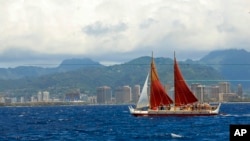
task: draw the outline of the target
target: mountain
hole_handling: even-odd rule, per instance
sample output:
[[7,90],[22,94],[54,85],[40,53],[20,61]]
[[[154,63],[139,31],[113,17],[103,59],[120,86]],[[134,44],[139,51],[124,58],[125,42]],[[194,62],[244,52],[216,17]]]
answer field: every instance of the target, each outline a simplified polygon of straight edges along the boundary
[[[58,67],[52,68],[45,68],[30,66],[22,66],[14,68],[0,69],[0,95],[16,95],[14,96],[23,95],[36,95],[37,91],[42,90],[47,90],[53,95],[62,96],[66,93],[79,89],[83,92],[95,93],[96,88],[100,86],[107,85],[114,89],[119,86],[128,85],[132,87],[138,83],[142,86],[150,67],[151,56],[143,56],[122,64],[110,66],[104,66],[99,63],[87,58],[79,59],[68,59],[63,61]],[[195,61],[189,59],[184,61],[179,61],[179,65],[188,84],[194,83],[209,84],[215,84],[219,81],[227,81],[231,82],[233,88],[238,84],[242,84],[244,89],[249,89],[250,83],[250,53],[242,49],[231,49],[227,50],[219,50],[211,52],[199,60]],[[155,61],[162,84],[168,84],[173,85],[173,59],[160,57],[161,58],[155,58]]]
[[[21,95],[25,94],[30,95],[34,95],[40,90],[45,90],[50,91],[51,95],[59,95],[63,96],[64,94],[73,90],[80,89],[85,92],[89,91],[94,94],[97,87],[105,85],[115,88],[119,86],[128,85],[132,87],[137,84],[143,85],[148,72],[149,72],[151,57],[145,56],[130,61],[123,64],[110,66],[104,66],[96,64],[94,65],[82,65],[86,67],[80,67],[77,69],[69,71],[62,71],[59,73],[54,73],[37,77],[25,77],[21,79],[13,80],[0,80],[0,91],[4,91],[14,95]],[[198,61],[187,60],[179,62],[180,67],[182,70],[184,76],[188,81],[188,83],[199,82],[205,84],[205,80],[222,79],[221,75],[213,68],[199,63]],[[170,58],[155,58],[155,61],[158,71],[162,83],[167,84],[173,85],[173,60]],[[72,66],[65,60],[58,68],[64,68],[64,66]],[[73,64],[79,64],[79,62],[70,61],[71,63],[74,62]]]
[[65,60],[56,68],[57,72],[65,72],[79,69],[84,68],[90,68],[103,67],[103,65],[102,65],[98,62],[96,62],[88,58],[83,58],[85,59],[69,59]]
[[4,69],[6,68],[0,68],[0,79],[19,79],[25,77],[29,77],[40,76],[54,72],[53,69],[48,69],[32,66],[20,66],[15,68],[10,68]]
[[31,66],[21,66],[14,68],[10,68],[4,69],[6,68],[0,68],[0,79],[8,80],[9,79],[18,79],[28,77],[38,77],[51,74],[62,72],[66,72],[83,68],[88,68],[103,67],[103,65],[88,58],[84,58],[82,59],[68,59],[63,61],[58,67],[54,68],[46,68]]
[[249,87],[250,83],[250,53],[243,49],[231,49],[227,50],[220,50],[211,52],[207,55],[200,59],[201,62],[214,68],[220,73],[221,73],[224,78],[229,81],[233,84],[235,85],[238,84],[242,84],[246,87]]

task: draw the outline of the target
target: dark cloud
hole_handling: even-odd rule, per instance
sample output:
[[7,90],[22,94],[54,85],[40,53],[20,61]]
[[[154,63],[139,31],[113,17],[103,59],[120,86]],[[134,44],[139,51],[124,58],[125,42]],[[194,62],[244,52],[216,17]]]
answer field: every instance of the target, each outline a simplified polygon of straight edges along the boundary
[[103,23],[99,21],[97,22],[96,23],[85,26],[82,30],[83,32],[89,35],[97,36],[100,35],[105,35],[109,33],[118,32],[122,32],[126,30],[128,28],[126,24],[122,22],[119,23],[114,25],[108,25]]

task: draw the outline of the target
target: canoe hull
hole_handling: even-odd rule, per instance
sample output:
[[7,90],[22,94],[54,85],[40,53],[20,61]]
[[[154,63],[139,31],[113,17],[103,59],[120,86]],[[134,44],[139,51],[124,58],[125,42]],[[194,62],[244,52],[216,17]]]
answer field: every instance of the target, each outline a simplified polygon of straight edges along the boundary
[[135,109],[131,106],[129,106],[129,110],[132,115],[137,116],[211,116],[218,115],[221,103],[220,103],[215,110],[178,110],[174,109],[168,110],[141,110]]

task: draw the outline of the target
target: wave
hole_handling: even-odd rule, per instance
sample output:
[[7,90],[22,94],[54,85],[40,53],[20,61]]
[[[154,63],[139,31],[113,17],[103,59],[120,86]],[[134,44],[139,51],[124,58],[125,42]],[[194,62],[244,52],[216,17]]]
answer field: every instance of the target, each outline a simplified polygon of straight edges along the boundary
[[220,116],[231,117],[250,117],[250,114],[241,114],[243,115],[235,114],[224,114]]
[[182,138],[183,136],[173,133],[171,133],[171,137],[174,138]]
[[17,116],[19,117],[23,117],[25,115],[21,114],[19,115]]

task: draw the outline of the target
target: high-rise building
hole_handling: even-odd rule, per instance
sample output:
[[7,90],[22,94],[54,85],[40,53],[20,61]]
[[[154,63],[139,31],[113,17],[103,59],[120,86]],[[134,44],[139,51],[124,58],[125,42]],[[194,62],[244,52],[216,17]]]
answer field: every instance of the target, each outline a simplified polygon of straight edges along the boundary
[[202,85],[198,83],[192,83],[191,86],[191,90],[195,95],[197,99],[198,97],[199,102],[202,102],[201,99],[203,100],[204,87],[203,90],[201,87]]
[[127,103],[131,102],[132,100],[131,87],[129,86],[123,86],[124,96],[124,102]]
[[243,96],[243,91],[242,86],[243,85],[239,84],[238,83],[237,94],[241,99]]
[[78,91],[75,91],[65,94],[65,96],[64,100],[69,102],[70,101],[79,101],[80,99],[80,92]]
[[196,88],[195,93],[196,91],[195,95],[196,93],[196,97],[197,97],[199,102],[204,102],[204,99],[205,87],[204,85],[198,85]]
[[100,104],[111,104],[112,102],[112,92],[110,87],[106,86],[101,86],[103,87],[99,87],[96,89],[97,93],[97,103]]
[[97,102],[97,97],[95,96],[89,96],[88,98],[88,102],[91,104],[96,104]]
[[20,103],[24,103],[25,101],[24,102],[24,97],[20,97]]
[[115,87],[114,96],[115,94],[115,99],[116,103],[123,103],[123,91],[122,87],[117,87],[116,89]]
[[191,90],[195,95],[196,93],[197,87],[201,84],[197,83],[192,83],[191,86]]
[[0,97],[0,103],[5,103],[5,98],[1,96]]
[[117,87],[115,90],[115,97],[116,103],[127,103],[131,102],[132,98],[131,97],[131,87],[127,86],[122,86],[124,87]]
[[138,101],[140,94],[140,85],[135,85],[133,89],[132,96],[132,102],[136,103]]
[[38,102],[42,102],[43,98],[42,96],[42,92],[40,90],[37,94],[37,100]]
[[17,102],[17,98],[16,97],[12,97],[11,99],[11,103],[16,103]]
[[33,102],[37,102],[37,99],[33,96],[31,96],[30,101]]
[[230,86],[229,82],[220,82],[219,85],[219,93],[230,93]]
[[48,91],[44,91],[43,94],[43,101],[45,102],[49,102],[50,101],[49,92]]
[[209,95],[209,99],[212,101],[219,101],[219,86],[211,86],[210,88]]

